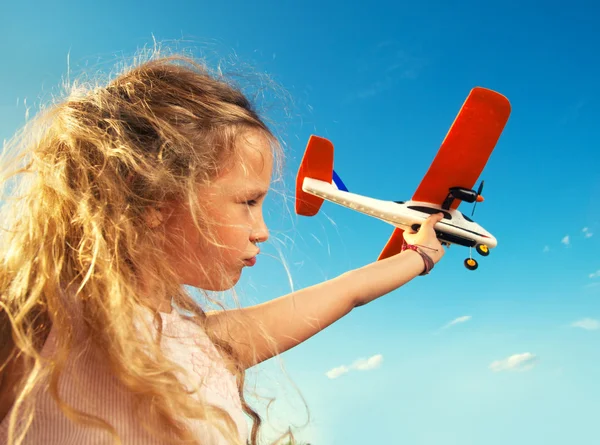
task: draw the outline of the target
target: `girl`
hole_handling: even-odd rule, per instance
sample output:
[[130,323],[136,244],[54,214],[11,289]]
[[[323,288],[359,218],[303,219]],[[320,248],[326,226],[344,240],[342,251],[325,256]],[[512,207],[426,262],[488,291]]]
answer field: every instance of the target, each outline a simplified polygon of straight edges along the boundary
[[[442,215],[431,216],[418,233],[406,233],[405,241],[428,249],[409,249],[397,255],[258,306],[208,313],[185,291],[185,285],[205,291],[224,291],[236,285],[244,268],[252,266],[268,233],[261,212],[279,150],[278,142],[241,92],[225,81],[209,75],[203,67],[186,58],[155,58],[120,75],[105,87],[72,93],[65,101],[38,115],[30,129],[12,142],[18,156],[3,160],[3,186],[13,185],[4,209],[0,277],[0,442],[14,444],[160,444],[173,443],[232,444],[257,443],[260,418],[243,397],[245,370],[297,345],[351,311],[395,289],[432,267],[445,254],[432,228]],[[253,419],[251,432],[246,428],[245,413]]]

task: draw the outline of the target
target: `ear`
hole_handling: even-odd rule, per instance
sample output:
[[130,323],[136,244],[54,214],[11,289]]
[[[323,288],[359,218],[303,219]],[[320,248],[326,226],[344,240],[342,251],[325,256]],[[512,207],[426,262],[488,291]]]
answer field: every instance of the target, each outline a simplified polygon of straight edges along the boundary
[[160,226],[164,221],[164,216],[162,212],[158,209],[153,207],[150,207],[146,209],[144,216],[144,220],[146,224],[150,229],[154,229]]

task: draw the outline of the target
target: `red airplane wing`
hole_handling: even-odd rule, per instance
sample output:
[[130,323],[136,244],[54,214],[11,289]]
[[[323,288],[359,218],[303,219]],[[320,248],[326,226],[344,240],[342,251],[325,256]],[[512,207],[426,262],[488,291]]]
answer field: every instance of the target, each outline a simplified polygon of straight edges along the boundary
[[379,256],[378,261],[392,256],[400,252],[403,244],[403,234],[404,230],[399,228],[395,228],[393,232],[386,245],[382,251]]
[[[511,109],[510,103],[505,97],[498,93],[488,89],[477,87],[472,90],[460,110],[429,169],[414,194],[412,200],[442,205],[451,187],[461,187],[472,189],[486,164],[508,120]],[[380,260],[400,253],[403,241],[403,230],[396,227],[378,259]],[[461,201],[456,198],[452,203],[451,208],[456,209]]]
[[[473,89],[470,93],[458,114],[430,167],[414,194],[412,200],[442,205],[451,187],[461,187],[472,189],[485,166],[507,122],[511,109],[510,104],[506,98],[500,94],[491,90],[479,87]],[[456,198],[450,207],[456,209],[461,201]]]

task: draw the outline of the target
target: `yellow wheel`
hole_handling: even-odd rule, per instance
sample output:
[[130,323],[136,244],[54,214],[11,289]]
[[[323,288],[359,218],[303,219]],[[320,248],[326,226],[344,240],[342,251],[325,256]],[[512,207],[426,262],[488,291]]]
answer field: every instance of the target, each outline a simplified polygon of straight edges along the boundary
[[480,244],[476,246],[476,250],[480,255],[484,256],[488,256],[490,252],[488,246],[481,244]]
[[467,258],[464,262],[465,267],[470,270],[476,270],[478,266],[478,264],[476,260],[472,258]]

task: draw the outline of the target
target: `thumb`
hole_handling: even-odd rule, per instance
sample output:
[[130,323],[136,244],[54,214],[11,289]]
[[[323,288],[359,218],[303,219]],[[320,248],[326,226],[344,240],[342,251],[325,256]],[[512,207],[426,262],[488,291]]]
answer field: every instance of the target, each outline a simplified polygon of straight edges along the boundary
[[440,212],[440,213],[433,214],[429,216],[424,224],[426,224],[432,227],[438,222],[442,220],[444,216],[444,214]]

